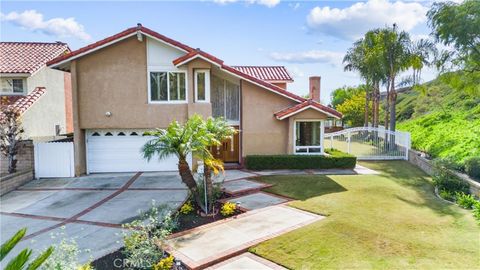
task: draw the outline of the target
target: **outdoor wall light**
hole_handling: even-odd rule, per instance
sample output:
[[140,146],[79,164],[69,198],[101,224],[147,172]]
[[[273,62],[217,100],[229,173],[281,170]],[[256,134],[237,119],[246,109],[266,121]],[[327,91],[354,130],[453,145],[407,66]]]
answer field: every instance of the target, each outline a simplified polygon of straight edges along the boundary
[[109,111],[107,111],[105,114],[106,117],[109,117],[113,114]]

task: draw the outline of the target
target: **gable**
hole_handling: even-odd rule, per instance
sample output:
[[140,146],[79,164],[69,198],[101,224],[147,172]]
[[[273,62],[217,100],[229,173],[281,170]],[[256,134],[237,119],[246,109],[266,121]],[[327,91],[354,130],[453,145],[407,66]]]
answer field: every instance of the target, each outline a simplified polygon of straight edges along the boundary
[[154,39],[148,37],[146,38],[147,48],[147,62],[148,66],[167,67],[175,68],[173,64],[172,65],[173,60],[185,54],[185,53],[178,49]]

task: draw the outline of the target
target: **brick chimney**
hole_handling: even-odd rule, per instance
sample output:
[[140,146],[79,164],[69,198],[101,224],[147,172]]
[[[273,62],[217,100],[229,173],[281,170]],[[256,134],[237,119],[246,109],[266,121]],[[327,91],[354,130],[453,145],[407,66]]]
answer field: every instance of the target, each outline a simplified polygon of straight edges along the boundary
[[320,102],[320,87],[321,77],[319,76],[313,76],[309,77],[309,98],[315,101]]

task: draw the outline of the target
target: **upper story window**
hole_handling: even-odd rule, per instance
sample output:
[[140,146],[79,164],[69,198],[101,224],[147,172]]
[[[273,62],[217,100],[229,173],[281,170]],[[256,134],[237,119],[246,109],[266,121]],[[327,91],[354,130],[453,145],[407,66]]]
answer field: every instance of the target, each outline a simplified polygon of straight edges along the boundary
[[222,117],[226,119],[229,123],[234,124],[238,124],[240,120],[240,86],[227,80],[221,78],[216,76],[212,75],[212,91],[211,95],[212,111],[212,117]]
[[24,94],[25,90],[25,80],[22,78],[2,78],[1,81],[1,92],[4,94]]
[[150,72],[150,102],[186,102],[186,73],[182,71],[169,72],[164,71],[160,72]]
[[195,98],[196,102],[210,102],[210,71],[206,69],[201,69],[199,70],[195,70],[194,75],[194,76]]

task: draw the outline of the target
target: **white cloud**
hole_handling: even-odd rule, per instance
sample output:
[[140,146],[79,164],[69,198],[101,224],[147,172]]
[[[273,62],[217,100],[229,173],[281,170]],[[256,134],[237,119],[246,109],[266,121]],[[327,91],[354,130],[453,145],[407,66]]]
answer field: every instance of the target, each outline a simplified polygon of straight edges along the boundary
[[310,50],[310,51],[287,53],[274,52],[269,55],[273,60],[282,62],[293,63],[330,63],[334,65],[340,65],[343,58],[343,53],[321,50]]
[[21,13],[13,12],[6,14],[0,13],[0,17],[1,21],[7,21],[31,31],[38,31],[48,35],[63,37],[74,37],[85,41],[91,38],[89,34],[84,31],[84,26],[78,23],[73,17],[67,18],[53,18],[48,20],[44,20],[43,15],[35,10],[26,10]]
[[214,3],[222,4],[226,4],[238,2],[244,2],[248,4],[257,4],[266,6],[270,8],[274,7],[280,3],[280,0],[242,0],[244,1],[238,0],[213,0]]
[[295,66],[294,66],[290,68],[288,68],[288,70],[291,74],[293,77],[294,78],[301,78],[305,76],[305,74],[299,67]]
[[311,10],[307,17],[307,25],[312,32],[322,33],[348,40],[360,38],[366,32],[371,29],[379,27],[390,26],[396,23],[403,30],[410,30],[417,25],[425,22],[428,8],[419,3],[413,2],[408,3],[400,1],[394,2],[390,2],[386,0],[370,0],[367,2],[360,2],[342,9],[326,7],[316,7]]
[[289,3],[289,5],[293,10],[297,10],[300,6],[300,3],[296,2],[298,3]]

